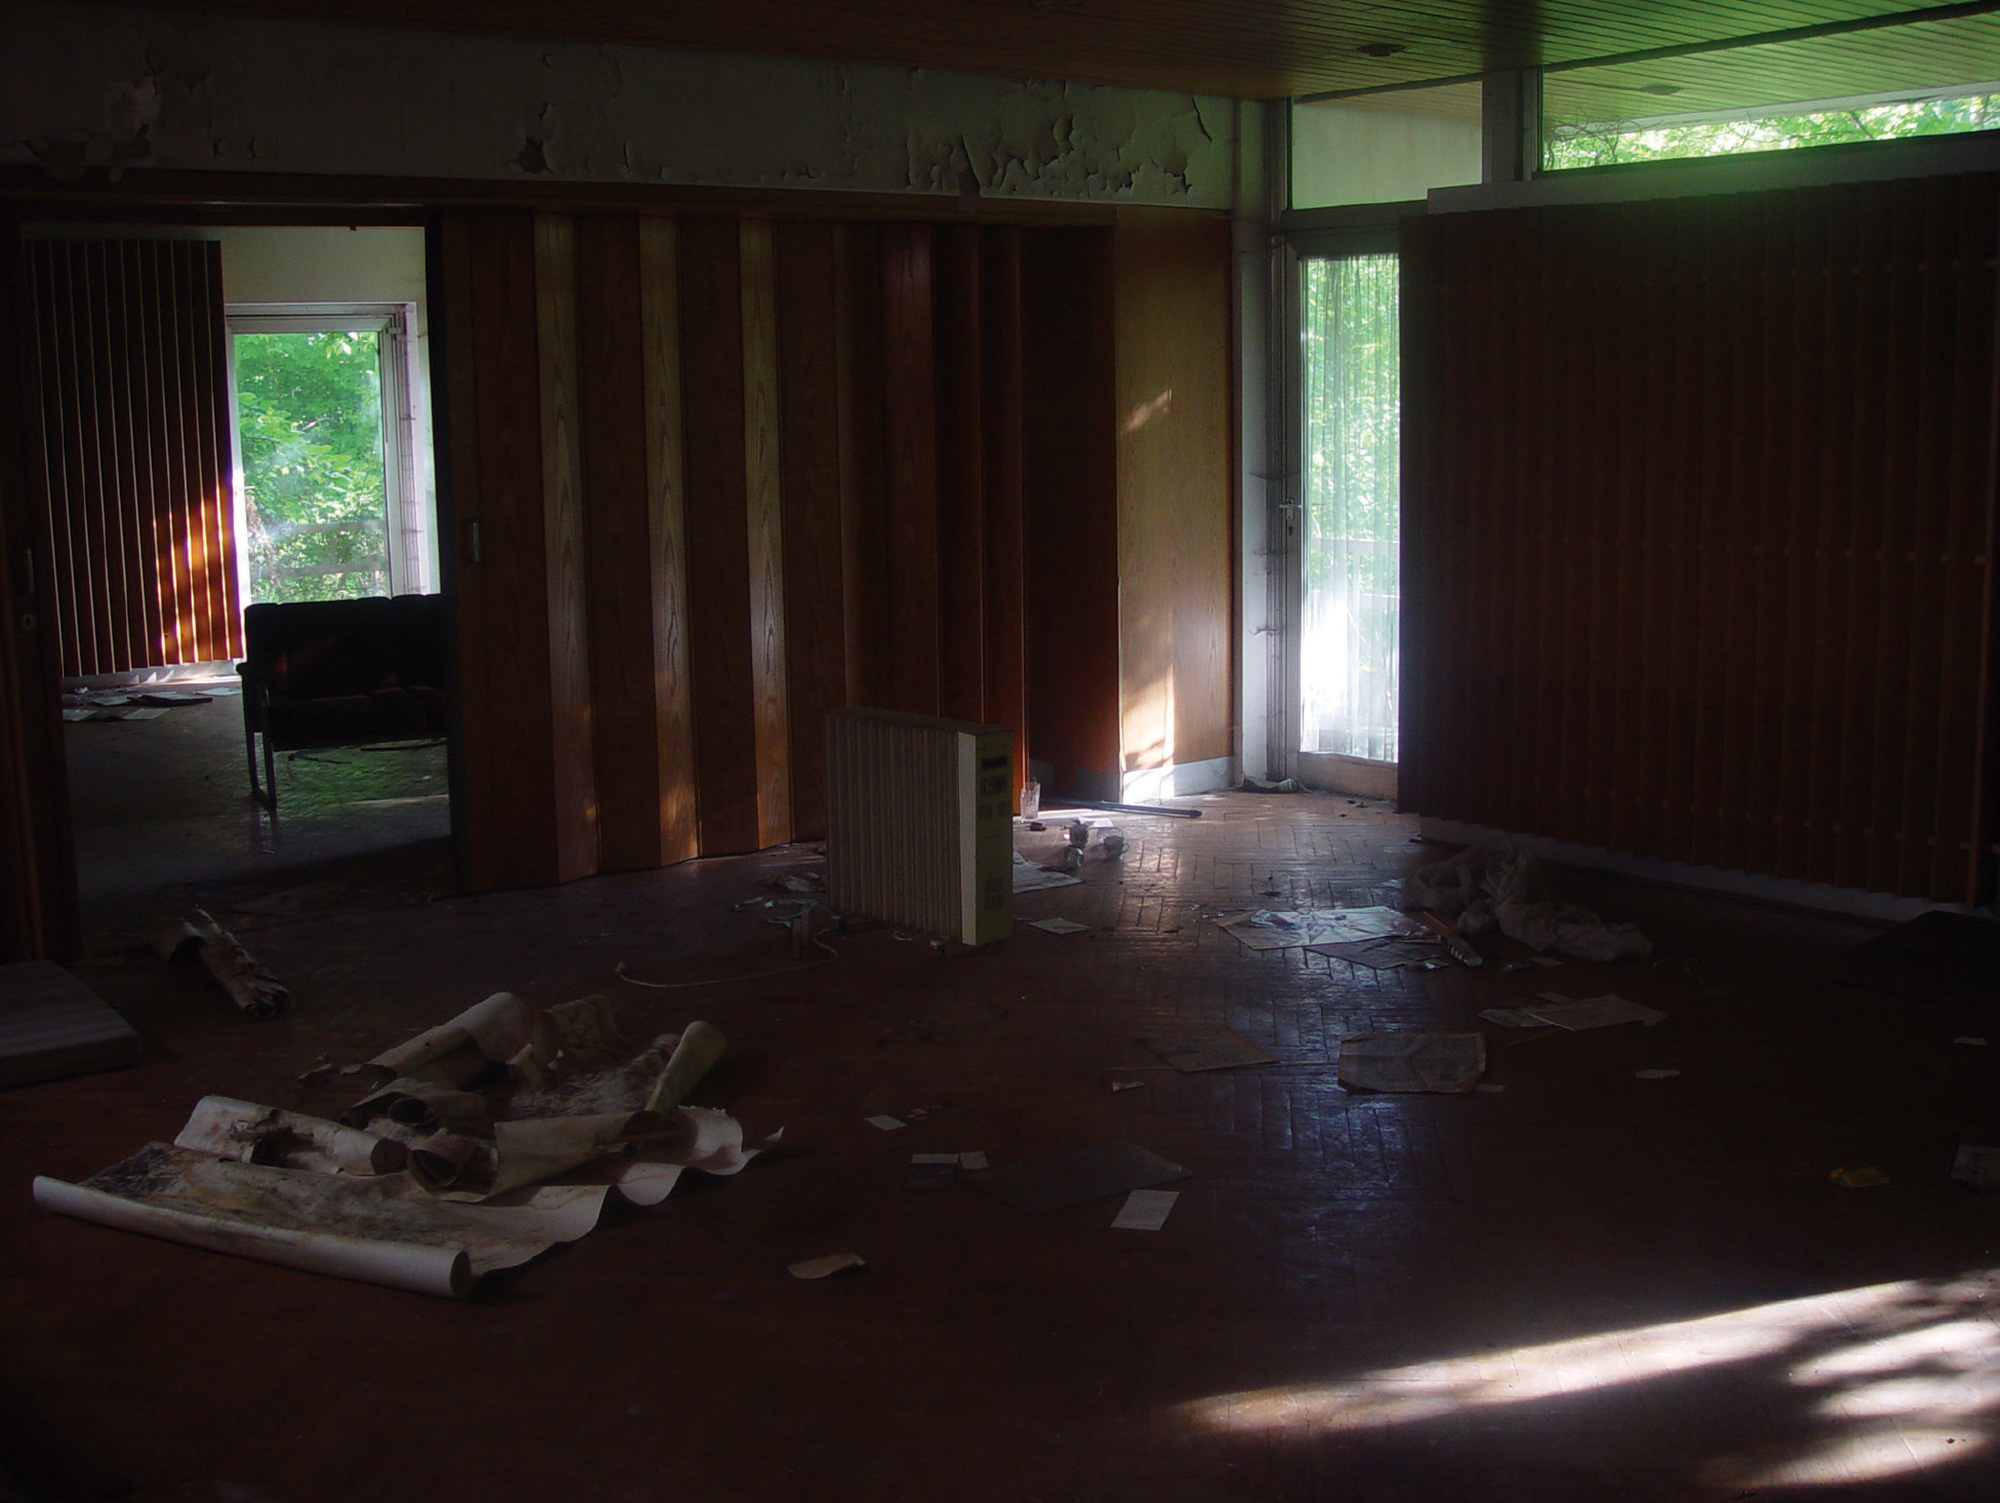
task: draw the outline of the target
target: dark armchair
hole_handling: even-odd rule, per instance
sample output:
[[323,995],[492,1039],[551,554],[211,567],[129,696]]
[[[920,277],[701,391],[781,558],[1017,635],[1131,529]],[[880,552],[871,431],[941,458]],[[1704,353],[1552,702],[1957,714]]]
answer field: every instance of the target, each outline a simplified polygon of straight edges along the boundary
[[[273,752],[442,737],[447,731],[441,596],[407,595],[387,598],[251,605],[245,612],[246,659],[236,666],[243,683],[243,710],[252,797],[276,810]],[[259,785],[260,740],[264,786]]]

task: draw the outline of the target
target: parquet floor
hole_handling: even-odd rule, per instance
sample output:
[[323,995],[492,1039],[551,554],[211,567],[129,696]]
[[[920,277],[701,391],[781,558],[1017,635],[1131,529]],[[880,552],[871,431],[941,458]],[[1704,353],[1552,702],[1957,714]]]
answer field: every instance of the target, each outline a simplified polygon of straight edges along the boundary
[[[1346,1500],[1992,1499],[2000,1495],[2000,1202],[1945,1179],[1957,1142],[2000,1142],[1999,1051],[1952,1040],[2000,1033],[1991,1003],[1919,1004],[1843,984],[1833,956],[1868,931],[1854,923],[1576,876],[1574,894],[1654,935],[1654,963],[1518,971],[1375,972],[1296,951],[1252,955],[1209,922],[1218,909],[1392,902],[1402,873],[1437,854],[1385,807],[1333,798],[1216,795],[1198,821],[1128,818],[1124,861],[1089,865],[1084,886],[1021,897],[1019,917],[1067,916],[1091,927],[942,959],[883,930],[833,940],[840,960],[805,972],[679,991],[642,991],[614,974],[687,982],[788,966],[786,934],[735,906],[811,855],[802,847],[536,892],[323,910],[244,931],[298,1000],[276,1023],[242,1023],[196,981],[135,957],[82,972],[153,1044],[143,1068],[0,1094],[0,1456],[34,1498],[204,1499],[224,1503],[397,1503],[401,1500]],[[698,1097],[784,1139],[751,1170],[626,1217],[459,1304],[336,1282],[41,1215],[27,1197],[33,1173],[80,1178],[177,1127],[205,1091],[292,1105],[295,1076],[322,1054],[357,1059],[500,988],[541,1004],[609,992],[637,1036],[707,1017],[734,1046]],[[1340,1036],[1371,1029],[1480,1028],[1476,1012],[1552,987],[1581,997],[1612,989],[1669,1013],[1659,1027],[1490,1037],[1489,1091],[1454,1097],[1346,1094],[1333,1076]],[[904,1190],[910,1153],[984,1150],[997,1166],[1114,1138],[1130,1139],[1191,1170],[1162,1231],[1111,1230],[1116,1201],[1030,1216],[970,1188]],[[1271,1066],[1179,1076],[1134,1041],[1176,1023],[1225,1023],[1278,1057]],[[851,1248],[869,1268],[815,1284],[788,1277],[791,1261]],[[896,1133],[862,1119],[929,1102],[947,1109]],[[1844,1191],[1828,1171],[1865,1162],[1893,1183]]]

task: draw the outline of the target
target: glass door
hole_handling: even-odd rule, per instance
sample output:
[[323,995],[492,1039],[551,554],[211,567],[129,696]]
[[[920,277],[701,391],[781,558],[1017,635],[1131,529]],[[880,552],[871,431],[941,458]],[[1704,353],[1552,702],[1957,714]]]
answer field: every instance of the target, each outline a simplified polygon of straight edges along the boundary
[[1298,621],[1298,770],[1308,783],[1366,793],[1393,792],[1393,765],[1398,757],[1399,513],[1399,416],[1398,263],[1395,254],[1362,254],[1304,261],[1301,312],[1303,482],[1301,496],[1301,589]]

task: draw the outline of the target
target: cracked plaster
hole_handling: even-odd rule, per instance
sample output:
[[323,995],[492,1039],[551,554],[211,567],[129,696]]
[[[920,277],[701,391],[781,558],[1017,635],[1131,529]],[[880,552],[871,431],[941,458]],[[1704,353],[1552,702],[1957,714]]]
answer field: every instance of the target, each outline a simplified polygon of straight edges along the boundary
[[219,17],[63,0],[10,5],[15,41],[0,58],[0,160],[66,174],[132,167],[404,176],[816,188],[951,195],[967,206],[981,196],[1228,208],[1232,197],[1232,102],[1220,98],[923,70],[584,44],[554,44],[327,24]]

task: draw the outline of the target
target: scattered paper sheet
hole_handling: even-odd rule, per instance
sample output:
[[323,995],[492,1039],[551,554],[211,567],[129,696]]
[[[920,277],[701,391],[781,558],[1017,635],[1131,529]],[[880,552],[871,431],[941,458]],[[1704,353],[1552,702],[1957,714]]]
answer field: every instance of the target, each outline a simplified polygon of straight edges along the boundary
[[1046,870],[1032,864],[1023,863],[1013,866],[1013,890],[1016,894],[1064,887],[1081,884],[1081,878],[1063,872]]
[[1891,1183],[1889,1176],[1873,1166],[1838,1167],[1828,1176],[1832,1182],[1845,1188],[1864,1188],[1885,1186]]
[[1337,1074],[1341,1086],[1365,1091],[1463,1093],[1472,1090],[1486,1066],[1483,1034],[1370,1033],[1342,1039]]
[[1277,1058],[1225,1027],[1209,1026],[1163,1033],[1140,1039],[1139,1043],[1179,1071],[1186,1073],[1276,1063]]
[[1682,1072],[1677,1069],[1644,1069],[1636,1072],[1636,1078],[1644,1080],[1661,1080],[1679,1077]]
[[988,1157],[984,1150],[959,1153],[958,1158],[961,1170],[967,1173],[984,1172],[989,1168]]
[[1178,1198],[1179,1191],[1151,1189],[1135,1189],[1128,1194],[1112,1225],[1113,1229],[1156,1231],[1160,1230]]
[[2000,1190],[2000,1148],[1972,1145],[1959,1145],[1950,1178],[1970,1184],[1981,1190]]
[[1216,922],[1250,950],[1262,951],[1354,942],[1367,939],[1424,933],[1420,922],[1389,907],[1372,907],[1310,911],[1255,910],[1218,916]]
[[795,1278],[803,1280],[818,1280],[849,1269],[866,1268],[866,1261],[859,1255],[852,1252],[840,1252],[802,1261],[789,1265],[789,1271]]
[[1117,1080],[1110,1082],[1110,1089],[1114,1094],[1139,1088],[1145,1083],[1137,1080]]
[[972,1178],[973,1182],[1005,1202],[1027,1212],[1043,1212],[1083,1204],[1185,1177],[1187,1170],[1136,1145],[1118,1140],[1027,1164],[987,1172]]
[[1375,970],[1385,970],[1420,964],[1441,957],[1441,943],[1435,939],[1390,935],[1361,940],[1316,944],[1305,947],[1311,952],[1343,960]]
[[1983,1037],[1963,1036],[1954,1039],[1954,1044],[1959,1045],[1979,1047],[1988,1047],[1989,1040]]
[[1028,921],[1027,925],[1057,935],[1065,935],[1086,931],[1090,926],[1062,917],[1054,917],[1045,919]]
[[1541,1028],[1554,1026],[1523,1008],[1495,1008],[1483,1009],[1477,1016],[1500,1026],[1514,1028]]
[[1537,1002],[1523,1009],[1543,1021],[1570,1031],[1580,1031],[1635,1022],[1651,1025],[1664,1020],[1666,1013],[1612,994],[1572,1001]]
[[884,1114],[878,1114],[864,1119],[871,1125],[881,1130],[887,1131],[900,1129],[908,1125],[898,1118]]
[[1495,1094],[1504,1093],[1507,1088],[1504,1084],[1480,1082],[1475,1088],[1478,1093]]

